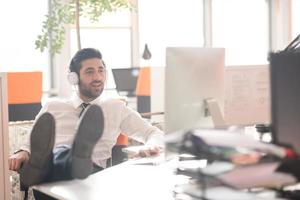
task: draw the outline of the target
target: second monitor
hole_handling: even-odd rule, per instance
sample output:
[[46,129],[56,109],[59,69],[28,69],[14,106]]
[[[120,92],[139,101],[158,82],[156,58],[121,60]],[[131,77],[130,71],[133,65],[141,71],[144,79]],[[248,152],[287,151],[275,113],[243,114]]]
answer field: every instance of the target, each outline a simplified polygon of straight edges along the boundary
[[135,93],[137,80],[139,73],[139,68],[133,67],[131,68],[116,68],[112,69],[113,76],[116,84],[116,88],[119,93],[124,93],[124,95],[129,96],[135,96]]

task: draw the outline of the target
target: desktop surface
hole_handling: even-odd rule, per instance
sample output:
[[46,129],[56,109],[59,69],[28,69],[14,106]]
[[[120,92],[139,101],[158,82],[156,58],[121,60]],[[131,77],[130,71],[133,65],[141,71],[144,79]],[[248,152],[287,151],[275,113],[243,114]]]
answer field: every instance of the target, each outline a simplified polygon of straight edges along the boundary
[[168,200],[172,200],[172,190],[174,186],[174,176],[170,170],[164,165],[155,165],[131,164],[129,161],[121,164],[111,167],[90,176],[87,179],[81,180],[64,181],[52,183],[42,184],[34,187],[35,189],[59,199],[67,199],[78,200],[87,199],[91,200],[106,199],[125,199],[138,200],[142,199],[147,200],[159,199]]
[[[68,199],[76,200],[87,199],[92,200],[96,199],[117,200],[121,199],[140,200],[140,199],[147,200],[174,200],[179,198],[178,194],[182,193],[182,190],[189,194],[194,195],[195,198],[201,196],[201,188],[199,185],[191,184],[189,177],[182,175],[175,175],[175,170],[178,165],[178,160],[174,159],[166,162],[152,163],[147,161],[158,160],[150,157],[149,160],[143,159],[145,162],[134,159],[106,169],[90,176],[86,179],[82,180],[60,181],[60,182],[42,184],[32,187],[35,189],[58,199]],[[217,186],[215,187],[207,188],[205,194],[210,199],[235,200],[243,199],[244,200],[260,199],[277,200],[283,198],[277,198],[274,191],[266,191],[263,193],[251,193],[222,186]]]

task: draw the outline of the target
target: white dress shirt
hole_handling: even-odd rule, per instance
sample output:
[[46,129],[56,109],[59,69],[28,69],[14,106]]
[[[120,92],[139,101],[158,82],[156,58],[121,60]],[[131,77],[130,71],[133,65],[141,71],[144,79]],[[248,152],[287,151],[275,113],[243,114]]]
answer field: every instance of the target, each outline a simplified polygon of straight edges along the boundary
[[[120,133],[123,133],[136,140],[144,143],[147,145],[154,145],[163,146],[163,132],[156,128],[140,117],[140,116],[137,112],[126,106],[124,102],[118,99],[108,99],[104,100],[99,97],[88,103],[92,104],[97,104],[102,108],[104,116],[104,131],[102,136],[96,145],[93,152],[92,157],[93,162],[104,168],[106,167],[106,160],[111,157],[112,152],[112,148],[115,144]],[[82,107],[80,106],[83,102],[76,93],[71,99],[66,101],[60,100],[51,101],[44,106],[36,118],[38,118],[42,113],[47,112],[51,113],[54,117],[56,122],[56,130],[55,147],[59,145],[66,145],[71,146],[76,132],[76,129]],[[29,143],[28,142],[20,148],[29,152],[30,152]]]

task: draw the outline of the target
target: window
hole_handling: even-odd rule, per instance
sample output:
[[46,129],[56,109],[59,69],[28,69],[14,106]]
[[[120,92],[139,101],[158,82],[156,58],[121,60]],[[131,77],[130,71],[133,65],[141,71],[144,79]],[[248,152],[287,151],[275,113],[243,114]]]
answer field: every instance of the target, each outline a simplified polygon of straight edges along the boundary
[[[102,28],[104,29],[82,29],[81,32],[82,44],[82,48],[87,47],[91,47],[99,49],[107,66],[110,68],[114,68],[131,67],[131,54],[130,33],[130,29],[108,29]],[[76,30],[73,29],[71,32],[71,47],[72,51],[71,54],[73,55],[77,52]]]
[[[199,47],[203,46],[203,0],[138,0],[139,24],[139,44],[141,65],[149,64],[152,66],[165,66],[165,55],[166,47],[177,47],[182,46]],[[141,58],[145,44],[147,44],[152,55],[152,57],[148,64]]]
[[[127,68],[132,66],[132,62],[131,23],[131,15],[130,11],[121,11],[109,13],[105,14],[101,16],[99,21],[92,23],[88,19],[81,17],[80,20],[81,46],[83,48],[91,47],[98,49],[101,53],[108,69],[106,88],[110,89],[115,88],[115,84],[111,70],[113,68]],[[71,57],[78,51],[76,35],[77,36],[75,27],[72,27],[70,32],[71,48]]]
[[267,1],[259,0],[212,0],[212,42],[214,47],[226,47],[226,65],[255,64],[263,64],[267,63],[267,59],[269,47],[268,40],[269,42],[268,25],[268,6]]
[[[130,12],[128,11],[122,11],[115,13],[108,13],[100,17],[100,21],[96,23],[92,23],[88,20],[83,18],[81,20],[81,44],[82,48],[91,47],[99,49],[103,56],[104,61],[109,68],[123,68],[132,66],[131,61],[131,35]],[[71,55],[73,56],[77,50],[76,30],[73,26],[71,29]]]
[[1,57],[0,62],[0,71],[6,72],[17,71],[43,71],[43,90],[48,90],[50,86],[49,60],[47,52],[42,53],[38,50],[35,49],[35,42],[37,35],[41,33],[42,25],[42,21],[44,20],[44,16],[47,12],[48,6],[48,0],[43,0],[37,1],[33,0],[25,1],[5,1],[1,2],[0,13],[1,26],[0,49],[0,53]]
[[300,33],[300,0],[293,0],[292,3],[292,33],[294,39],[297,35],[299,35]]

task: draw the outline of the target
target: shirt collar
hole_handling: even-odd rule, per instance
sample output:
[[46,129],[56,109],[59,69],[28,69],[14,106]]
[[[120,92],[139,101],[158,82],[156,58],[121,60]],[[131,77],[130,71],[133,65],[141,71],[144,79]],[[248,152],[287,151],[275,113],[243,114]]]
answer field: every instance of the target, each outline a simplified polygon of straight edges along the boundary
[[79,96],[77,92],[75,92],[72,94],[71,101],[75,109],[80,107],[82,103],[85,103],[96,104],[96,102],[99,102],[100,98],[100,96],[93,100],[94,101],[88,102],[84,102]]

